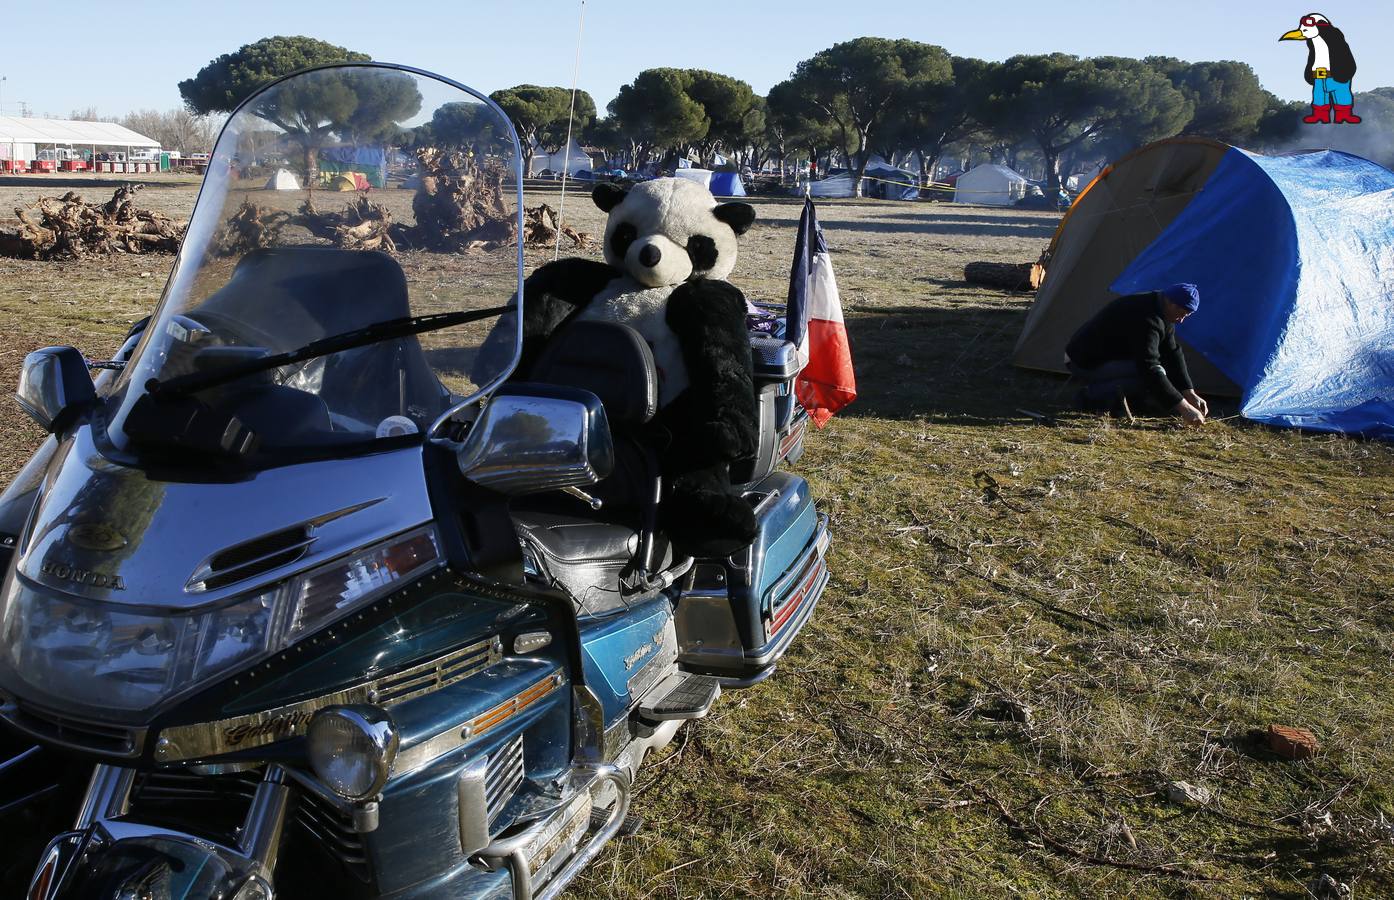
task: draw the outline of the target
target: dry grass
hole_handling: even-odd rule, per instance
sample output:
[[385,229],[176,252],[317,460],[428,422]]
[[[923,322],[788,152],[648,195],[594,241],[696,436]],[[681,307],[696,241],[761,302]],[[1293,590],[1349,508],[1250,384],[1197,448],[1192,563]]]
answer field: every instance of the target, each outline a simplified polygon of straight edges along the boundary
[[[1193,433],[1154,419],[1127,425],[1061,411],[1069,392],[1061,380],[1014,370],[1006,361],[1030,299],[960,284],[961,265],[974,259],[1031,260],[1050,236],[1054,215],[849,200],[820,205],[846,305],[863,398],[811,440],[800,467],[833,520],[832,582],[815,617],[771,682],[721,699],[711,716],[687,728],[641,779],[636,809],[649,826],[609,848],[572,891],[578,897],[1305,896],[1304,885],[1321,871],[1354,885],[1357,897],[1394,894],[1394,554],[1394,449],[1387,444],[1272,430],[1227,417]],[[122,258],[68,264],[0,262],[0,381],[13,382],[23,352],[49,342],[72,342],[99,356],[157,296],[167,260]],[[758,299],[783,298],[798,202],[764,200],[733,280]],[[1267,753],[1251,733],[1273,722],[1308,727],[1323,743],[1316,759],[1289,763]],[[13,473],[40,435],[7,405],[0,473]],[[1215,798],[1204,808],[1175,805],[1158,788],[1173,779],[1206,786]],[[567,200],[578,227],[598,233],[601,217],[582,195]],[[1059,427],[1041,427],[1017,409],[1059,414]]]

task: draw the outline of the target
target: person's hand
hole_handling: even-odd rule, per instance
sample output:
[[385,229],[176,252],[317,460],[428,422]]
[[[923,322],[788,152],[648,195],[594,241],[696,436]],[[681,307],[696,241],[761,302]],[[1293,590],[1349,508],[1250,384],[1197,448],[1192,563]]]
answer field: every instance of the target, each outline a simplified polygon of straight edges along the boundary
[[1183,397],[1202,414],[1202,416],[1208,417],[1209,413],[1208,404],[1202,397],[1198,395],[1194,389],[1184,392]]
[[1174,408],[1174,412],[1182,418],[1182,424],[1186,427],[1198,427],[1204,424],[1205,420],[1204,414],[1184,398]]

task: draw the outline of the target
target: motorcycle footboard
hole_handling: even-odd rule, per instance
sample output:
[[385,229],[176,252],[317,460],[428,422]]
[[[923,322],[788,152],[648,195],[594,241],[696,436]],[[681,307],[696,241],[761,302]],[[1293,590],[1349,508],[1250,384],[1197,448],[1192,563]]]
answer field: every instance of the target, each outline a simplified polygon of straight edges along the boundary
[[726,687],[742,687],[767,677],[810,617],[830,577],[825,559],[829,541],[826,517],[817,514],[807,483],[801,478],[783,472],[770,475],[753,487],[748,496],[754,502],[759,531],[753,544],[727,559],[700,561],[694,568],[691,583],[678,602],[675,622],[680,648],[679,663],[687,670],[720,677]]

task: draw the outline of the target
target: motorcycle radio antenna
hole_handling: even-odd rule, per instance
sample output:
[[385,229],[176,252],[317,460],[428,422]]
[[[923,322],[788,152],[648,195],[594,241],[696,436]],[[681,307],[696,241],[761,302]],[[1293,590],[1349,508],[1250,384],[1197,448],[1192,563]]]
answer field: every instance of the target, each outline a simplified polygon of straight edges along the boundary
[[578,28],[578,35],[573,74],[573,80],[566,138],[563,154],[564,162],[562,176],[554,251],[554,261],[559,258],[560,242],[564,220],[565,200],[570,161],[570,150],[572,143],[572,130],[579,75],[579,68],[584,27],[585,7],[585,0],[580,0],[580,18]]

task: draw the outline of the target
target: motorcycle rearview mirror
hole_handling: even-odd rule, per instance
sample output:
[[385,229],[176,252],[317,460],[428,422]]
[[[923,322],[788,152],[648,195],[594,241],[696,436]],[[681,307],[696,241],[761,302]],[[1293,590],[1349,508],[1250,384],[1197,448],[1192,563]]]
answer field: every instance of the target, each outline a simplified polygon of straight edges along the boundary
[[614,468],[614,449],[605,411],[596,395],[587,391],[554,385],[516,384],[495,394],[471,427],[457,453],[462,473],[471,481],[504,494],[515,495],[590,485],[609,475]]
[[74,347],[61,346],[41,349],[28,354],[24,361],[15,397],[20,406],[45,430],[55,434],[67,427],[75,417],[97,400],[96,390],[85,359]]

